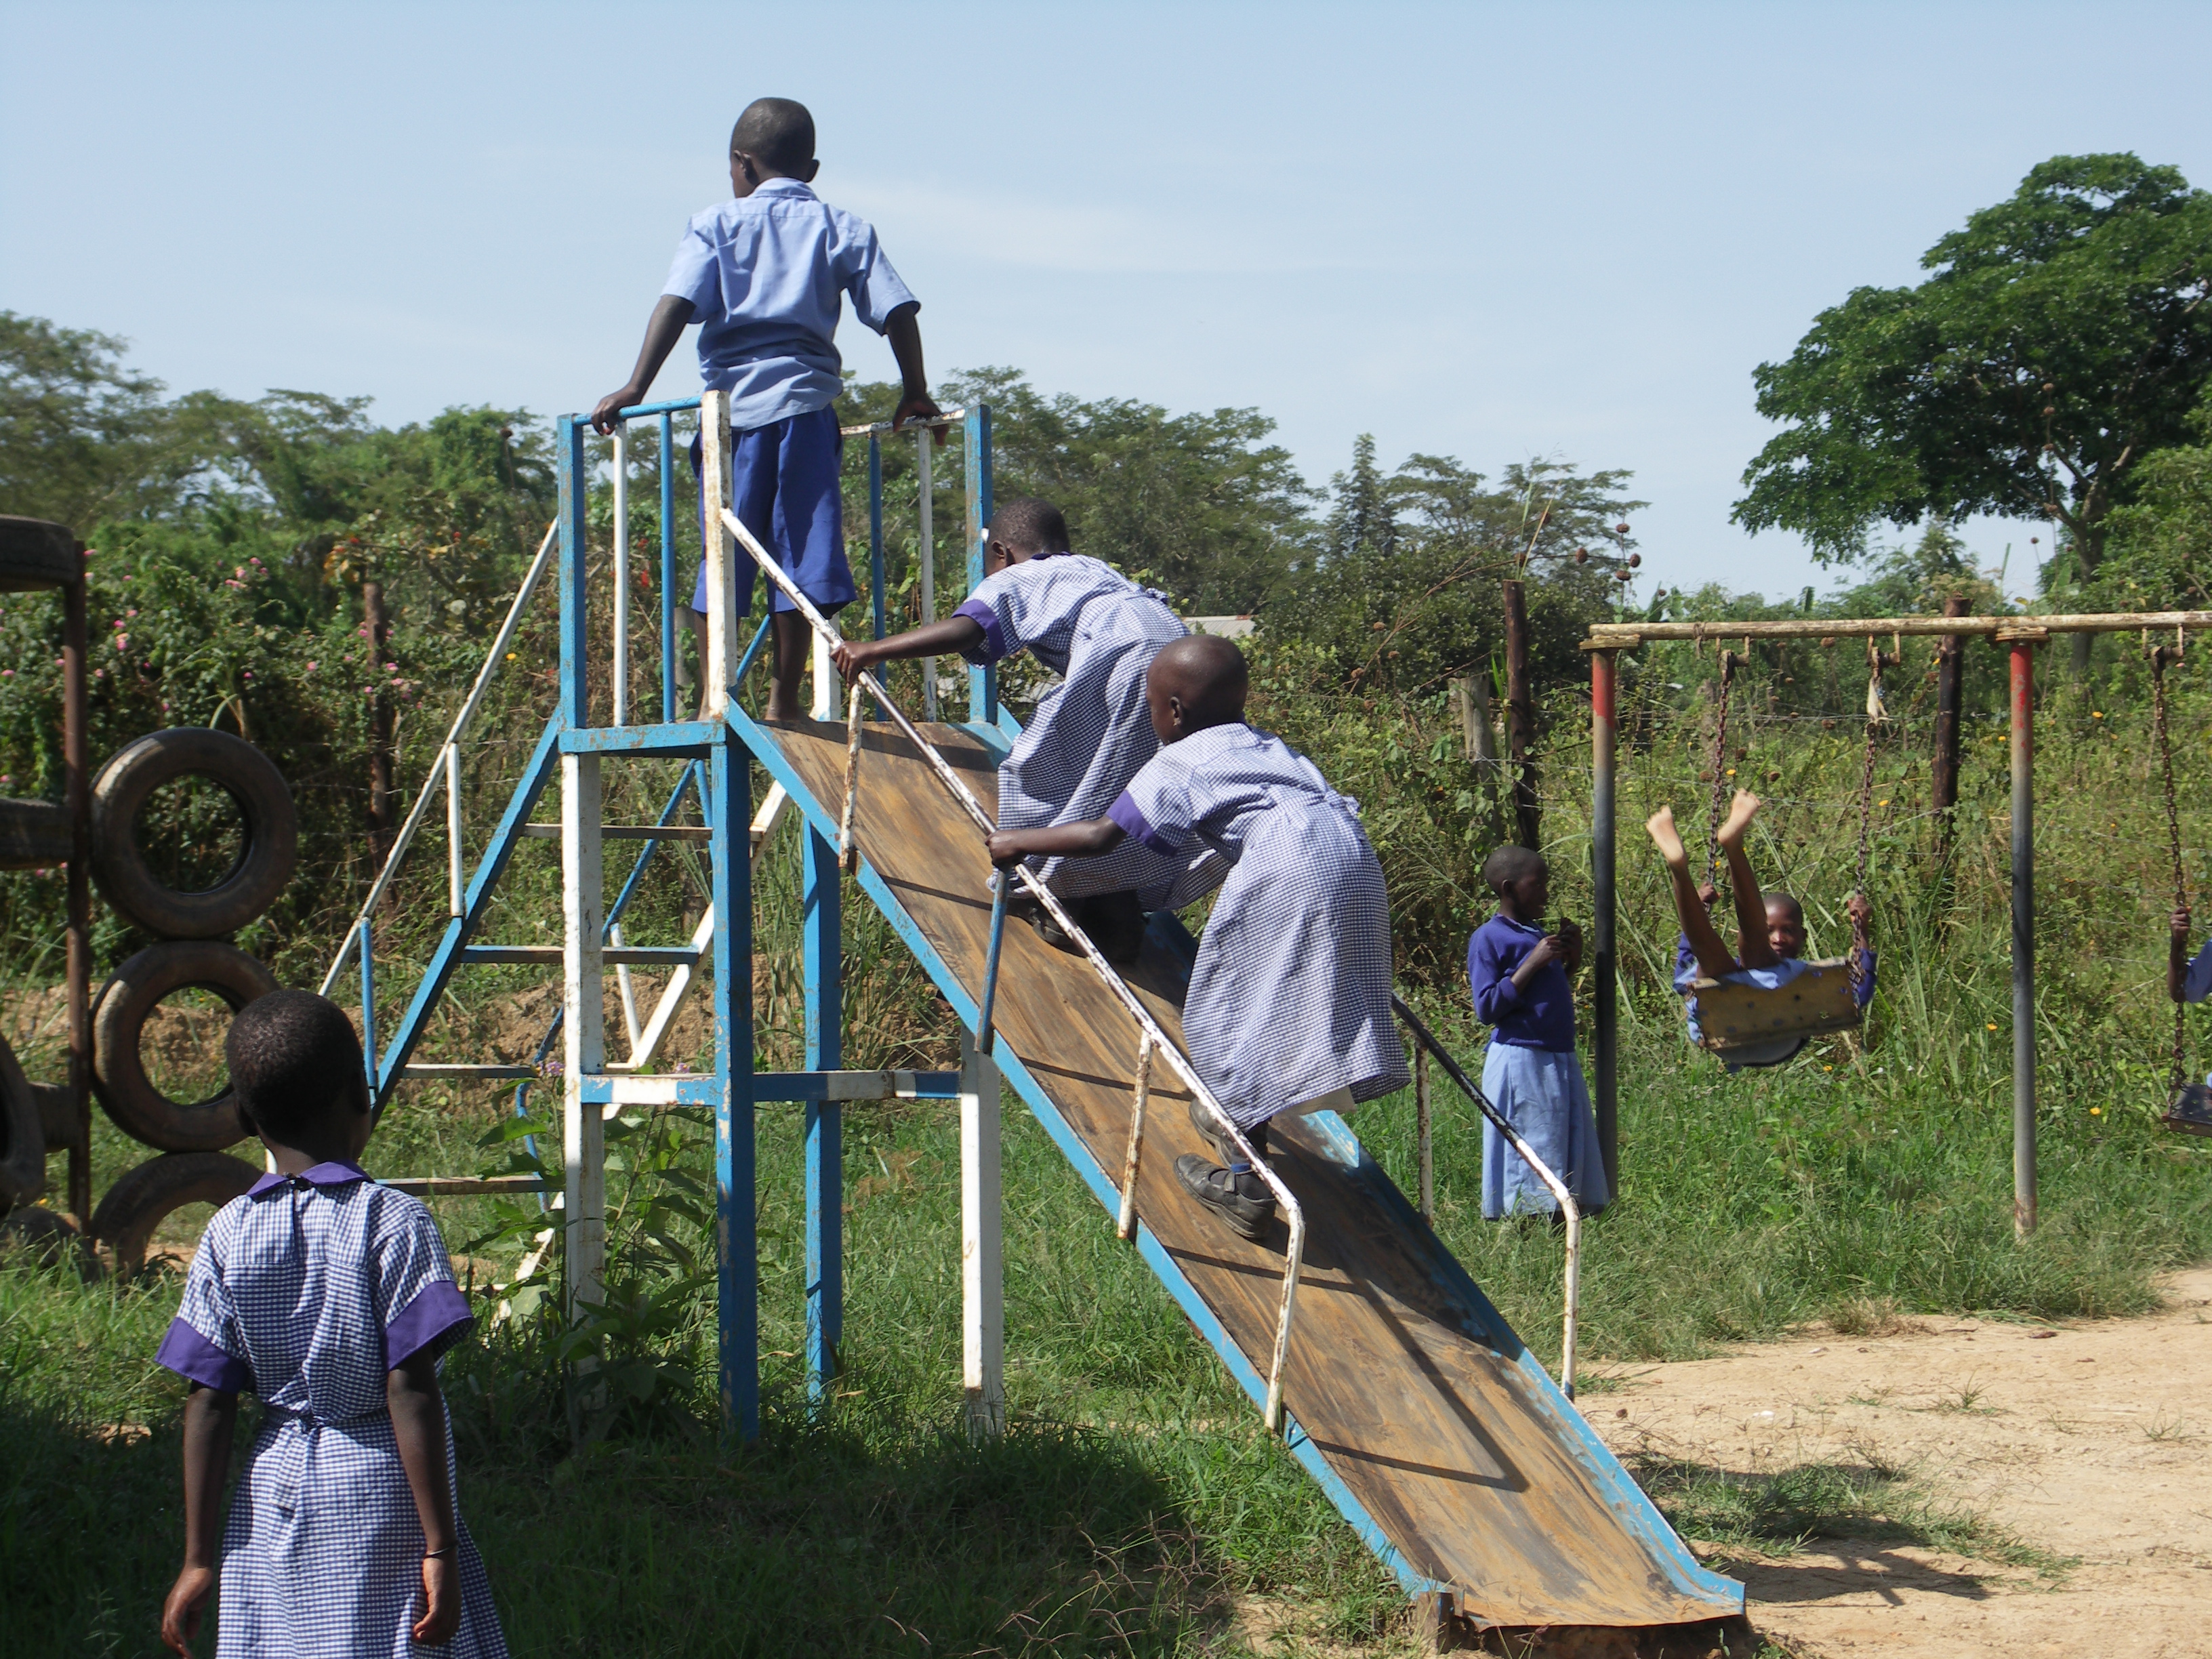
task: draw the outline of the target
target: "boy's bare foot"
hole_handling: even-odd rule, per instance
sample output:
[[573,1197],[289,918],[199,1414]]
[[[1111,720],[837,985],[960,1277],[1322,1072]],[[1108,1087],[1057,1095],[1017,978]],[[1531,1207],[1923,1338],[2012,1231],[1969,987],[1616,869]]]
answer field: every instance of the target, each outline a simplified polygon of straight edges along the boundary
[[1734,796],[1729,815],[1720,827],[1717,837],[1719,845],[1725,848],[1740,848],[1745,836],[1761,804],[1758,798],[1748,791],[1738,790]]
[[1669,805],[1662,807],[1647,820],[1646,829],[1669,868],[1686,868],[1686,853]]

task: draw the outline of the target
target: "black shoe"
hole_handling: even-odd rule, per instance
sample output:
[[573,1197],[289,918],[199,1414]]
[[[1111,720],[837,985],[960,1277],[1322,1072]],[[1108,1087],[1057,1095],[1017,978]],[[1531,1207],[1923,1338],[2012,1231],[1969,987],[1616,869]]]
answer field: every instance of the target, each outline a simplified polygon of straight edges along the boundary
[[1188,1115],[1193,1127],[1212,1149],[1217,1158],[1224,1164],[1238,1160],[1240,1156],[1218,1128],[1218,1121],[1194,1096],[1188,1103]]
[[1109,962],[1121,966],[1135,963],[1141,954],[1148,919],[1133,892],[1124,890],[1090,897],[1083,901],[1075,912],[1075,920]]
[[[1255,1243],[1264,1241],[1274,1218],[1275,1200],[1255,1175],[1236,1176],[1194,1154],[1178,1157],[1173,1168],[1179,1182],[1195,1199],[1243,1237]],[[1262,1196],[1250,1196],[1247,1188],[1259,1187]]]

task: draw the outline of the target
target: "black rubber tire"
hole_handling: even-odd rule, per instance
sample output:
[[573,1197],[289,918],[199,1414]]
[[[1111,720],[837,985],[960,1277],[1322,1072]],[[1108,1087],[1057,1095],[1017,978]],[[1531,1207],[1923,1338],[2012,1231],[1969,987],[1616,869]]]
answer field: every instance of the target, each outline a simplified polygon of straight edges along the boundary
[[15,515],[0,515],[0,592],[51,590],[83,579],[83,557],[76,535],[65,526]]
[[153,1008],[169,994],[191,987],[216,993],[234,1011],[279,988],[273,975],[256,957],[216,940],[164,942],[138,952],[122,963],[95,998],[93,1010],[94,1091],[116,1127],[146,1145],[170,1153],[214,1152],[234,1144],[247,1133],[237,1113],[234,1093],[228,1087],[209,1101],[180,1103],[160,1093],[146,1073],[140,1048],[142,1030]]
[[[91,836],[93,876],[110,904],[134,924],[163,939],[211,939],[234,932],[257,918],[279,896],[293,874],[297,852],[297,817],[283,775],[262,751],[243,739],[210,728],[188,727],[155,732],[125,747],[109,761],[93,786]],[[158,882],[135,840],[132,822],[154,789],[186,775],[204,776],[229,793],[244,821],[244,844],[239,860],[222,883],[204,891],[186,894]]]
[[35,1096],[11,1048],[0,1038],[0,1211],[14,1205],[32,1203],[46,1191],[46,1140]]
[[95,1209],[90,1230],[94,1239],[110,1249],[117,1276],[127,1278],[143,1267],[148,1242],[161,1220],[185,1205],[202,1201],[221,1206],[246,1193],[264,1171],[252,1164],[222,1153],[198,1152],[159,1156],[132,1169],[114,1182]]
[[0,798],[0,869],[40,869],[66,865],[72,853],[72,838],[67,811],[59,805],[40,800]]
[[68,1085],[43,1083],[33,1080],[29,1086],[42,1126],[47,1152],[65,1151],[75,1142],[76,1116]]

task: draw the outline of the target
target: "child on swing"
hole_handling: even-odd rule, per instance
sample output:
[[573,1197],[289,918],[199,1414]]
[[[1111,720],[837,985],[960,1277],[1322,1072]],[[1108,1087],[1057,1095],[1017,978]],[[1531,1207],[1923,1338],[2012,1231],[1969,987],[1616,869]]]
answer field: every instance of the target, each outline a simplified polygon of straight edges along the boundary
[[[1604,1207],[1610,1200],[1589,1093],[1576,1050],[1573,995],[1568,973],[1580,964],[1583,939],[1570,921],[1548,934],[1542,923],[1549,902],[1549,866],[1539,853],[1511,844],[1496,848],[1485,862],[1482,877],[1498,896],[1498,912],[1473,933],[1468,951],[1470,988],[1477,1017],[1495,1029],[1485,1056],[1482,1085],[1491,1102],[1568,1188],[1587,1216]],[[1558,1215],[1558,1200],[1486,1117],[1483,1139],[1482,1215],[1491,1220],[1526,1214]]]
[[[472,1319],[436,1226],[421,1201],[380,1187],[357,1165],[374,1121],[359,1039],[337,1005],[302,990],[278,990],[246,1006],[234,1019],[224,1047],[241,1115],[265,1146],[276,1168],[214,1216],[193,1258],[180,1308],[155,1358],[190,1382],[184,1418],[185,1562],[162,1612],[163,1641],[188,1659],[220,1567],[218,1659],[404,1659],[420,1646],[455,1659],[502,1659],[507,1651],[482,1561],[455,1509],[453,1441],[437,1377],[438,1358],[465,1335]],[[223,1522],[222,1499],[240,1393],[258,1395],[264,1412]]]
[[[1740,954],[1731,954],[1713,923],[1710,908],[1718,896],[1695,885],[1671,806],[1663,806],[1647,821],[1647,829],[1668,869],[1681,931],[1675,979],[1676,990],[1686,998],[1687,1024],[1692,1042],[1702,1039],[1690,986],[1698,977],[1778,990],[1808,969],[1802,956],[1808,938],[1802,904],[1788,893],[1762,894],[1741,844],[1761,804],[1754,794],[1739,789],[1716,838],[1727,860],[1739,928]],[[1780,1065],[1801,1051],[1810,1038],[1795,1035],[1729,1053],[1725,1061],[1729,1072]],[[1875,988],[1876,954],[1871,946],[1855,947],[1854,1000],[1862,1011],[1870,1004]],[[1863,894],[1853,893],[1847,905],[1856,939],[1869,935],[1872,905]]]
[[[1044,694],[998,773],[998,823],[1011,831],[1100,817],[1159,748],[1146,703],[1146,674],[1157,653],[1188,633],[1159,592],[1137,585],[1100,560],[1072,552],[1066,520],[1056,505],[1024,496],[998,506],[988,527],[985,578],[951,617],[880,641],[846,641],[832,653],[838,672],[849,678],[884,660],[957,653],[974,664],[992,664],[1024,649],[1060,679]],[[1132,840],[1098,860],[1037,857],[1030,865],[1111,962],[1133,963],[1141,952],[1148,908],[1160,908],[1182,866]],[[1065,945],[1066,939],[1030,896],[1018,889],[1011,902],[1050,943]]]

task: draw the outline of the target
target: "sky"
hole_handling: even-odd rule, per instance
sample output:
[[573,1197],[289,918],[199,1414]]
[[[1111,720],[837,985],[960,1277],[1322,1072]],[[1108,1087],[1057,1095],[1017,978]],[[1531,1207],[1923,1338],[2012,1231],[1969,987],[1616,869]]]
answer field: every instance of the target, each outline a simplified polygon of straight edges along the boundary
[[[368,396],[390,424],[461,404],[578,410],[623,381],[687,216],[727,196],[727,129],[754,95],[798,97],[817,117],[821,194],[868,217],[917,295],[930,370],[1012,365],[1042,391],[1197,409],[1256,406],[1317,485],[1347,465],[1355,435],[1371,432],[1386,467],[1414,453],[1452,455],[1486,472],[1539,456],[1632,471],[1647,583],[1786,593],[1836,584],[1789,535],[1747,536],[1728,520],[1746,465],[1773,429],[1755,413],[1751,375],[1854,287],[1914,283],[1923,251],[2053,154],[2127,149],[2212,184],[2203,67],[2212,52],[2212,7],[2105,3],[2094,14],[2033,3],[1639,5],[1179,4],[967,6],[566,4],[27,4],[0,0],[0,307],[127,337],[133,362],[172,386],[253,397],[274,386]],[[1972,524],[1969,545],[2024,591],[2032,525]],[[888,348],[848,316],[838,343],[864,379],[892,375]],[[688,345],[661,372],[659,396],[696,392]]]

